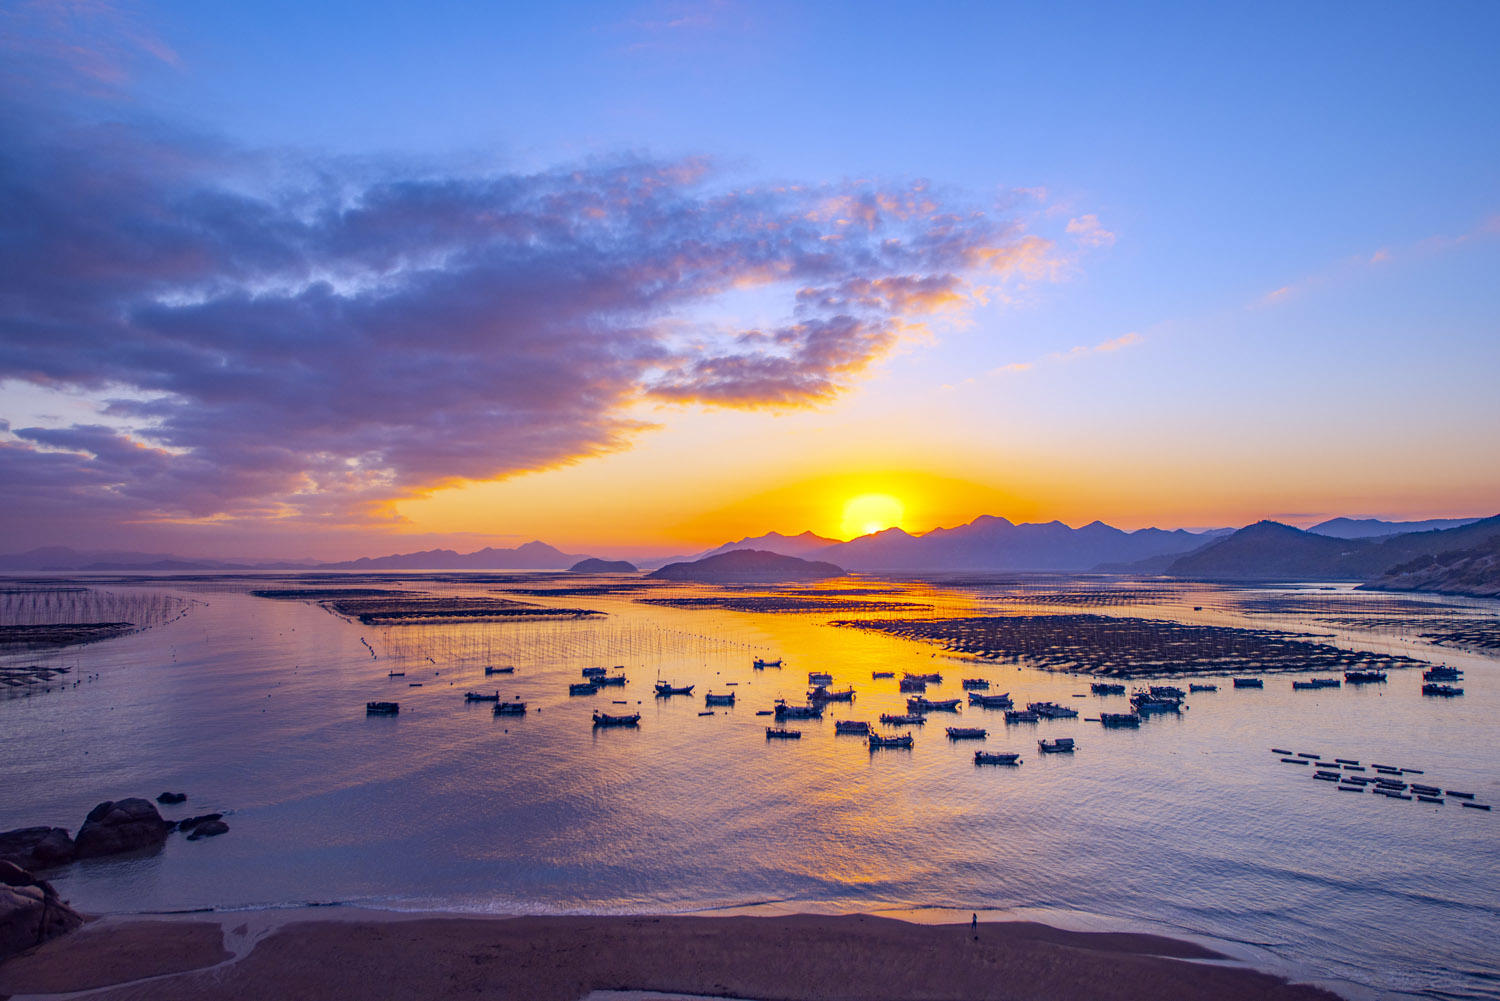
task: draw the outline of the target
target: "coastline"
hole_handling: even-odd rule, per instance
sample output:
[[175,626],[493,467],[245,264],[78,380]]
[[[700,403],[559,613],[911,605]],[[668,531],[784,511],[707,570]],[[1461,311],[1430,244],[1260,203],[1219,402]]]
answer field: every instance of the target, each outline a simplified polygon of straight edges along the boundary
[[1072,931],[1033,921],[984,921],[975,941],[967,924],[920,923],[875,914],[552,916],[512,917],[382,911],[348,907],[309,907],[292,909],[105,917],[0,966],[0,998],[53,999],[80,995],[111,1001],[133,998],[232,999],[350,996],[391,999],[468,997],[581,999],[601,990],[784,1001],[891,998],[1143,1000],[1153,998],[1334,1001],[1340,994],[1255,969],[1223,951],[1179,938],[1139,932]]

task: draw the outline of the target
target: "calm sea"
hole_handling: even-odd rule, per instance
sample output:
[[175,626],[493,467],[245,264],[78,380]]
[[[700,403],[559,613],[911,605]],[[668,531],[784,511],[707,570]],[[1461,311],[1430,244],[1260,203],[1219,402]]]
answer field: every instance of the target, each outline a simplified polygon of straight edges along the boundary
[[[75,829],[96,801],[181,789],[191,798],[168,816],[224,810],[232,832],[193,844],[174,836],[158,856],[77,864],[52,876],[64,896],[92,913],[344,903],[379,908],[506,913],[858,910],[996,910],[1086,927],[1140,927],[1225,941],[1251,960],[1357,996],[1500,997],[1500,815],[1340,792],[1270,753],[1272,746],[1423,769],[1431,783],[1500,802],[1500,661],[1425,643],[1408,597],[1372,599],[1341,588],[1265,590],[1198,585],[1087,609],[989,601],[990,596],[1102,587],[1064,579],[896,583],[897,599],[931,603],[940,613],[1082,611],[1332,634],[1340,646],[1420,656],[1466,668],[1462,699],[1423,699],[1417,671],[1394,672],[1385,685],[1293,693],[1288,676],[1269,676],[1263,689],[1194,694],[1182,718],[1153,718],[1138,731],[1106,731],[1082,719],[1007,728],[1001,714],[969,710],[918,729],[914,750],[871,752],[860,738],[834,736],[832,720],[903,711],[905,697],[876,671],[941,671],[936,698],[959,697],[961,677],[984,677],[1019,701],[1058,700],[1089,716],[1124,709],[1124,699],[1087,696],[1089,678],[958,660],[931,646],[826,624],[861,614],[776,614],[647,606],[624,594],[518,598],[609,613],[592,621],[366,627],[307,603],[251,597],[251,586],[285,586],[282,578],[193,580],[105,578],[93,584],[110,592],[160,592],[193,599],[189,614],[143,633],[39,659],[74,667],[79,684],[0,702],[0,829],[46,823]],[[808,671],[828,671],[859,695],[821,721],[796,722],[801,741],[767,742],[759,709],[804,698]],[[975,743],[946,741],[944,724],[989,726],[988,749],[1022,751],[1020,768],[974,767]],[[393,584],[436,594],[492,594],[505,580],[445,575]],[[623,665],[630,684],[587,698],[567,695],[583,667]],[[464,704],[464,690],[496,691],[531,703],[525,718],[494,718],[489,704]],[[1500,603],[1432,600],[1429,607],[1495,623]],[[644,714],[639,730],[593,730],[591,711],[628,711]],[[657,678],[697,686],[692,698],[653,699]],[[1075,755],[1038,755],[1036,740],[1075,736]],[[708,691],[739,693],[737,706],[700,717]],[[399,699],[399,718],[366,718],[364,703]],[[752,670],[755,655],[785,658],[782,670]],[[483,677],[485,663],[516,665],[515,676]],[[555,585],[600,582],[555,575]]]

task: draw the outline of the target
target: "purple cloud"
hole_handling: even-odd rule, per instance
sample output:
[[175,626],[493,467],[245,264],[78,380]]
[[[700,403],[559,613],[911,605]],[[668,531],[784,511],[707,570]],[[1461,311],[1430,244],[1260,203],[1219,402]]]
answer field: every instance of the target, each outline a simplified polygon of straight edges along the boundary
[[[0,472],[8,502],[35,518],[186,519],[270,517],[355,522],[393,499],[454,481],[488,479],[552,466],[624,447],[642,427],[629,410],[640,399],[734,407],[814,405],[837,394],[926,315],[965,306],[971,281],[1033,276],[1049,245],[1007,220],[943,201],[924,185],[731,188],[702,161],[600,160],[540,172],[452,175],[268,158],[155,126],[39,124],[13,109],[0,109],[7,142],[0,154],[0,378],[108,399],[109,426],[0,428]],[[694,322],[727,293],[749,288],[785,301],[786,322],[768,331]]]

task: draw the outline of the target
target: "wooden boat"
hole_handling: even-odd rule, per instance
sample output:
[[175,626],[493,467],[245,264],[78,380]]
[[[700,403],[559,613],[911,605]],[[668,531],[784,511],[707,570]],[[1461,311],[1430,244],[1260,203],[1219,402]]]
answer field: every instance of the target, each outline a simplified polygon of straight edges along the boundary
[[394,702],[377,701],[367,702],[367,715],[395,715],[399,713],[399,703]]
[[581,683],[574,683],[569,685],[569,695],[572,696],[597,694],[598,686],[592,682],[583,682]]
[[466,702],[499,702],[499,693],[488,694],[477,692],[466,692],[464,698]]
[[868,738],[869,746],[872,750],[882,748],[912,748],[914,743],[912,735],[908,734],[897,736],[884,736],[876,734],[870,734]]
[[1216,692],[1218,688],[1217,684],[1205,683],[1189,683],[1189,692]]
[[1174,686],[1152,685],[1147,689],[1152,697],[1158,699],[1174,699],[1180,701],[1185,698],[1186,694],[1182,689]]
[[961,682],[961,687],[966,690],[988,690],[991,686],[989,680],[973,678],[971,679],[963,679]]
[[946,727],[946,733],[950,740],[960,740],[977,739],[982,740],[987,737],[987,730],[983,728],[959,727]]
[[820,685],[808,692],[809,701],[816,702],[853,702],[855,694],[853,687],[844,690],[830,691],[824,686]]
[[527,711],[527,702],[500,702],[495,706],[494,715],[524,715]]
[[1124,684],[1103,682],[1090,683],[1091,693],[1098,695],[1121,695],[1125,694],[1126,688]]
[[1444,665],[1440,665],[1424,671],[1423,679],[1427,681],[1445,681],[1460,680],[1464,674],[1461,670]]
[[597,686],[601,687],[612,686],[623,686],[627,683],[627,679],[625,675],[600,675],[592,678],[592,682]]
[[593,717],[593,726],[598,727],[631,727],[639,725],[640,713],[615,715],[598,712],[594,712]]
[[960,700],[956,698],[947,700],[929,700],[924,697],[920,696],[906,700],[909,712],[923,713],[928,712],[958,712],[960,707]]
[[1264,682],[1262,678],[1246,677],[1234,677],[1232,683],[1234,688],[1249,688],[1260,689],[1264,687]]
[[1040,721],[1040,716],[1032,710],[1007,710],[1004,715],[1006,724],[1019,723],[1036,723]]
[[588,667],[582,669],[581,675],[585,678],[591,678],[604,675],[608,670],[604,667]]
[[1101,713],[1100,720],[1103,726],[1110,728],[1139,728],[1142,718],[1136,713]]
[[791,705],[783,702],[776,705],[774,713],[777,719],[807,719],[822,718],[824,711],[822,705]]
[[1387,676],[1386,672],[1371,670],[1367,671],[1349,671],[1344,673],[1344,679],[1347,684],[1383,683],[1387,681]]
[[941,684],[943,679],[941,673],[929,673],[921,674],[909,672],[904,672],[903,679],[914,681],[918,681],[930,684]]
[[389,678],[401,677],[405,677],[405,672],[390,671],[388,674]]
[[775,727],[766,727],[766,737],[768,740],[775,739],[800,739],[802,735],[801,731]]
[[872,674],[872,679],[885,679],[894,677],[894,672],[890,671],[874,671]]
[[666,682],[659,682],[654,685],[656,697],[670,697],[676,695],[690,695],[695,687],[694,685],[682,686],[674,686]]
[[831,673],[823,672],[809,672],[808,677],[808,683],[811,685],[825,686],[831,684],[833,679]]
[[1156,699],[1145,693],[1138,693],[1130,698],[1131,705],[1137,714],[1144,716],[1153,713],[1180,713],[1182,707],[1179,701],[1171,699]]
[[759,670],[770,668],[781,668],[783,663],[782,659],[770,660],[757,657],[753,659],[752,665],[754,669]]
[[1076,746],[1073,738],[1053,738],[1040,740],[1038,744],[1040,750],[1044,753],[1070,753],[1074,751]]
[[928,684],[924,681],[905,678],[899,682],[899,691],[903,693],[916,693],[925,692]]
[[496,666],[485,666],[485,675],[490,676],[500,674],[513,674],[515,670],[514,666],[494,667]]
[[1013,703],[1008,693],[991,695],[976,693],[970,693],[968,697],[970,706],[995,709],[1008,709],[1013,708]]
[[1041,717],[1052,719],[1077,718],[1079,714],[1076,710],[1053,702],[1036,702],[1028,704],[1027,708]]
[[991,752],[979,750],[975,752],[974,761],[975,765],[995,765],[1016,766],[1021,763],[1020,753],[1004,752]]
[[882,724],[895,726],[916,725],[925,725],[926,718],[918,714],[882,714],[879,719]]
[[1422,687],[1422,695],[1427,696],[1455,697],[1464,695],[1464,688],[1444,684],[1426,683]]
[[868,735],[871,727],[867,721],[840,720],[835,722],[835,734],[854,735]]
[[722,694],[706,693],[705,698],[705,706],[731,706],[735,704],[736,693],[731,692],[727,694]]

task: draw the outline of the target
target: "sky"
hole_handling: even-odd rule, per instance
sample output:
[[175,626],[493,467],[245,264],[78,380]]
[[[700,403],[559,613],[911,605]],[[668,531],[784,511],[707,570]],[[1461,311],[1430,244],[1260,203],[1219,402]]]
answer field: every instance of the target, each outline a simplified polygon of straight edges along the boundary
[[1491,3],[1160,4],[636,3],[550,5],[2,0],[0,16],[0,551],[50,544],[210,555],[319,558],[544,540],[573,553],[687,553],[769,530],[843,537],[888,523],[920,532],[978,517],[1177,528],[1350,517],[1423,518],[1500,512],[1500,117],[1499,6]]

